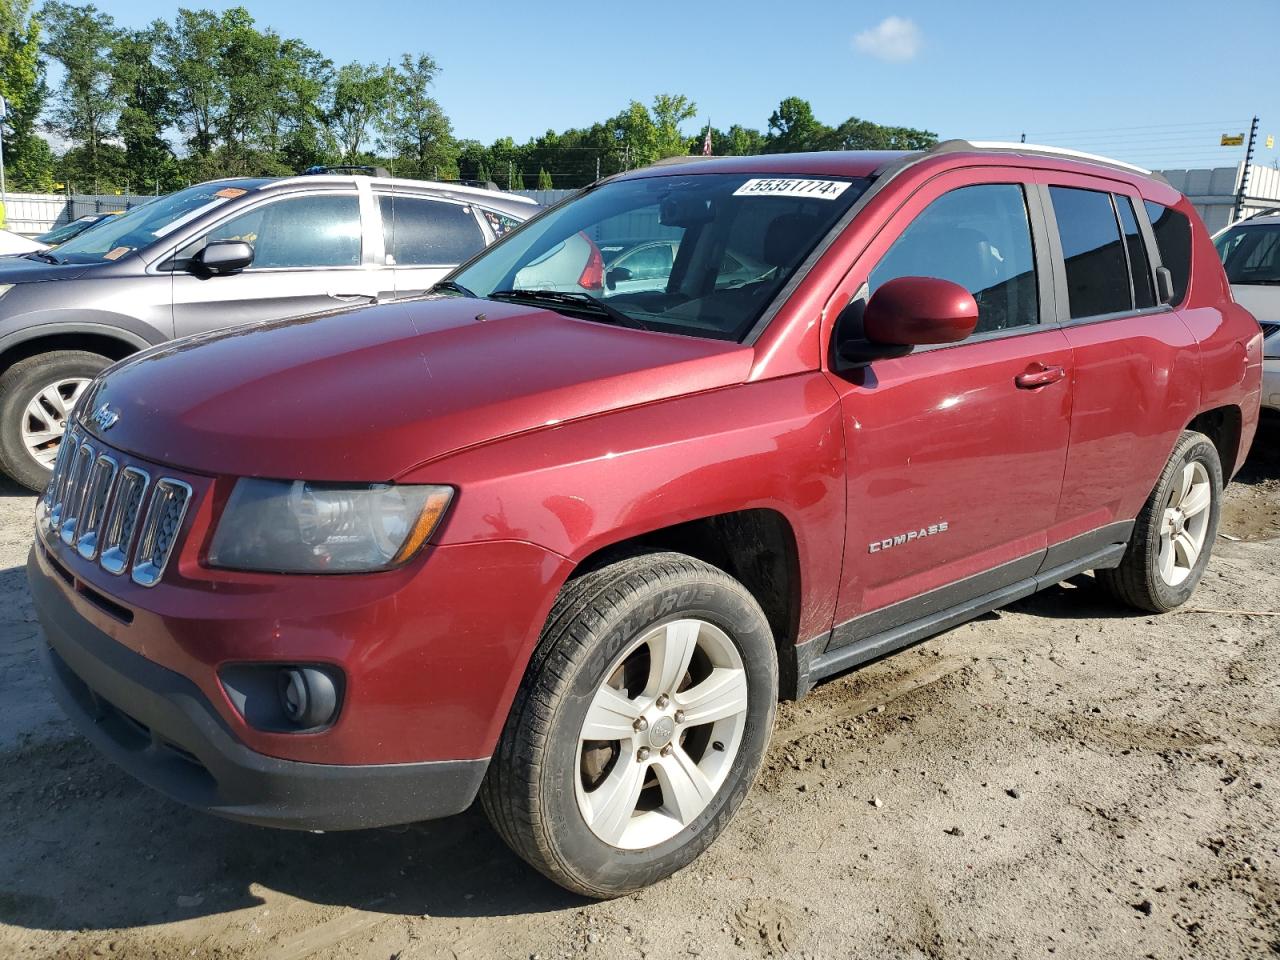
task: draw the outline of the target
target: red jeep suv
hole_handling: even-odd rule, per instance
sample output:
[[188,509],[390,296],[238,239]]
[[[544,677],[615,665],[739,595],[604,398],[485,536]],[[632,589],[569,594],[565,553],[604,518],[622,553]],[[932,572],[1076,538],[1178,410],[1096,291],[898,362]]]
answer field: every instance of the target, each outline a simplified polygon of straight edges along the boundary
[[[1202,576],[1214,541],[1223,484],[1242,463],[1258,421],[1262,335],[1252,315],[1234,303],[1214,247],[1185,197],[1137,167],[1043,148],[950,141],[926,152],[736,157],[655,166],[602,181],[518,228],[419,299],[239,328],[173,342],[118,362],[86,390],[38,513],[28,572],[57,696],[87,737],[140,780],[197,809],[253,823],[318,830],[369,827],[457,814],[479,797],[495,827],[517,853],[558,883],[592,897],[612,897],[670,875],[708,847],[744,798],[763,760],[778,698],[798,698],[819,682],[1086,570],[1132,608],[1159,613],[1185,602]],[[623,267],[561,250],[634,248]]]

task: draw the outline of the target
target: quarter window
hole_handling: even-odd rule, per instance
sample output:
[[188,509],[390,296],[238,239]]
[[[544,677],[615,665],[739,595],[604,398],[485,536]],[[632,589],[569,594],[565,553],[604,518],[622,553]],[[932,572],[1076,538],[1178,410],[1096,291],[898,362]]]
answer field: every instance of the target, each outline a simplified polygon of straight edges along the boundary
[[1169,270],[1172,276],[1173,304],[1181,303],[1186,294],[1189,283],[1191,255],[1191,228],[1189,219],[1180,212],[1151,201],[1143,201],[1151,223],[1160,255],[1161,264]]
[[176,259],[179,263],[190,258],[208,242],[216,240],[244,240],[254,247],[254,260],[250,269],[358,266],[361,261],[361,227],[358,197],[353,194],[330,194],[288,198],[259,206],[219,224],[203,237],[179,251]]
[[1155,306],[1155,297],[1150,267],[1144,243],[1140,234],[1132,202],[1128,196],[1113,194],[1123,233],[1132,277],[1134,305],[1138,310]]
[[936,199],[909,224],[872,271],[868,283],[871,294],[888,280],[906,276],[936,277],[960,284],[974,296],[980,312],[975,332],[988,332],[1039,323],[1038,296],[1032,240],[1024,192],[1018,184],[985,184],[958,188]]
[[456,265],[468,259],[485,247],[485,238],[470,206],[416,197],[383,195],[379,197],[385,247],[388,265]]
[[1074,319],[1122,312],[1132,309],[1129,274],[1120,231],[1110,195],[1096,191],[1053,186],[1049,188],[1065,262],[1070,317]]

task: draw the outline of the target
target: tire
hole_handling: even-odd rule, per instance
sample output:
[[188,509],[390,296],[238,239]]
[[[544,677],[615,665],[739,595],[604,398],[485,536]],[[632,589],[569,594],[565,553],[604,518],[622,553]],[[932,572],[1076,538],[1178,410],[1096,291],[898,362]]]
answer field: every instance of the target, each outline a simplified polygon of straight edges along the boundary
[[[1224,479],[1218,453],[1212,441],[1200,432],[1184,431],[1180,437],[1154,489],[1137,518],[1130,542],[1118,568],[1098,571],[1099,581],[1116,599],[1142,612],[1165,613],[1185,603],[1195,590],[1208,563],[1217,532]],[[1191,560],[1189,547],[1199,543]],[[1201,504],[1201,495],[1208,497],[1208,502]]]
[[[0,469],[15,481],[36,492],[42,491],[49,480],[53,461],[70,408],[88,383],[113,361],[101,355],[85,351],[65,350],[35,355],[13,364],[0,377]],[[29,413],[31,403],[43,394],[47,399],[40,406],[39,416],[45,418],[43,425],[54,430],[40,446],[43,462],[28,448],[28,438],[34,442],[45,436],[45,432],[33,430],[24,437],[24,426],[34,428],[42,424]]]
[[[655,553],[627,558],[571,581],[557,598],[518,692],[481,790],[482,804],[493,826],[515,853],[559,885],[590,898],[607,899],[630,893],[669,876],[695,859],[721,833],[754,782],[770,738],[777,699],[777,659],[772,633],[762,610],[745,588],[721,570],[679,553]],[[688,669],[665,667],[659,651],[677,651],[692,648]],[[618,733],[617,740],[586,740],[588,717],[602,734]],[[643,729],[629,721],[640,709],[648,719]],[[621,714],[608,713],[607,705],[627,705]],[[640,795],[631,804],[626,784]],[[624,797],[613,805],[601,798]]]

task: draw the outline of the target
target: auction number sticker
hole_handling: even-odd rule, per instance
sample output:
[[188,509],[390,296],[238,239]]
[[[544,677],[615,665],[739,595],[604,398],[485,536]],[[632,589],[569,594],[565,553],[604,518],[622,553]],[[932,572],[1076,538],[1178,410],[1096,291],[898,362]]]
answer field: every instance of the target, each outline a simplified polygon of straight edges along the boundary
[[785,178],[758,178],[748,180],[733,192],[737,196],[762,196],[807,197],[831,200],[841,195],[850,185],[849,181]]

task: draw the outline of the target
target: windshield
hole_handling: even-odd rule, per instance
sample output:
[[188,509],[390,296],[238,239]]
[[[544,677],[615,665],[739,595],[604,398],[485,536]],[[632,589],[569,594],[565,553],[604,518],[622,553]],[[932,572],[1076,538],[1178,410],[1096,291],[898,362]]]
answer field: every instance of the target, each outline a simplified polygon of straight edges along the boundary
[[257,183],[249,181],[207,183],[188,188],[146,203],[83,232],[57,247],[53,255],[63,262],[84,263],[117,260],[135,250],[142,249],[208,210],[241,196]]
[[1215,245],[1222,260],[1229,282],[1233,284],[1280,284],[1280,224],[1240,226],[1228,231],[1216,239]]
[[616,181],[591,190],[517,229],[452,277],[456,289],[484,298],[527,301],[591,319],[665,332],[737,341],[743,339],[807,256],[870,184],[867,179],[782,176],[765,178],[746,174],[683,174]]

